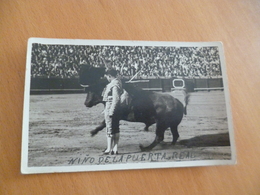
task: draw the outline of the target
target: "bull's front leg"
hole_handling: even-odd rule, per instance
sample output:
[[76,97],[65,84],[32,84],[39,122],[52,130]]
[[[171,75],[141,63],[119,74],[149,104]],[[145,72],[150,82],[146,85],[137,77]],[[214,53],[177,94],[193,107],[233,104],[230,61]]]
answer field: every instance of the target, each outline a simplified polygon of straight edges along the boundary
[[154,124],[155,123],[155,119],[152,117],[148,119],[145,123],[146,127],[145,125],[144,131],[148,131],[150,126]]
[[148,151],[152,150],[155,146],[164,140],[164,133],[167,128],[167,126],[165,126],[165,122],[163,121],[158,121],[156,125],[156,136],[154,140],[149,146],[145,147],[144,146],[140,144],[139,146],[142,152],[143,151]]
[[92,137],[98,133],[99,131],[103,130],[106,126],[105,120],[103,120],[100,124],[100,125],[90,132]]
[[148,145],[150,146],[144,147],[141,143],[139,146],[142,152],[146,151],[150,151],[151,150],[158,144],[162,141],[163,141],[164,138],[162,137],[156,136],[155,140],[151,143],[153,144]]

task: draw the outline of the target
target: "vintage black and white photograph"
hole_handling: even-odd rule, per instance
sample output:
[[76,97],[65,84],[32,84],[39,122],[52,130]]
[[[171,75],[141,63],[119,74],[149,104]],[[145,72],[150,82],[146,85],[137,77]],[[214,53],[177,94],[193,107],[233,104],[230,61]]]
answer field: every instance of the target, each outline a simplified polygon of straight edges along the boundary
[[21,171],[23,174],[38,173],[89,171],[160,168],[220,165],[230,165],[236,162],[235,146],[226,72],[223,46],[221,42],[164,42],[142,41],[82,40],[32,38],[28,41],[24,103]]

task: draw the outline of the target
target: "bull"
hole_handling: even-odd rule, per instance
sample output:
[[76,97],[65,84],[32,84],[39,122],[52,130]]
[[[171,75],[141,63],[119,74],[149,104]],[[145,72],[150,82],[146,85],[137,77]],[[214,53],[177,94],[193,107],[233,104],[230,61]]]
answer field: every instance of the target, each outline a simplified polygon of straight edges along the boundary
[[[170,128],[173,137],[171,144],[174,146],[179,137],[178,126],[182,120],[184,114],[187,115],[187,107],[189,100],[189,94],[185,92],[184,106],[180,101],[169,94],[150,91],[145,91],[141,89],[136,87],[132,84],[127,83],[123,83],[124,92],[121,97],[120,108],[121,116],[120,120],[125,120],[131,122],[140,122],[145,123],[146,127],[145,126],[146,131],[151,124],[156,124],[156,135],[154,140],[151,144],[146,147],[140,144],[141,151],[149,151],[153,148],[158,144],[164,140],[164,134],[166,129]],[[102,92],[104,88],[107,84],[107,81],[101,79],[101,76],[104,71],[104,68],[94,68],[89,66],[85,66],[83,73],[81,71],[80,77],[80,81],[82,84],[84,78],[86,78],[88,73],[92,75],[91,79],[96,82],[89,82],[86,90],[87,94],[86,99],[84,103],[86,107],[92,107],[100,103],[104,103],[102,100]],[[91,131],[91,135],[93,136],[106,127],[105,121],[101,121],[103,122],[95,129]],[[93,80],[93,75],[91,72],[95,70],[101,73]]]

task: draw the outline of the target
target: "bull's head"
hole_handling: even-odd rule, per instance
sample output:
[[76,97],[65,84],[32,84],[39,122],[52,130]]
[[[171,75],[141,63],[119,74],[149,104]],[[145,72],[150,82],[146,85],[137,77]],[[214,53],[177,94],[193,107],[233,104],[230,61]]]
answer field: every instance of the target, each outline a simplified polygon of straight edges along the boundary
[[81,66],[80,64],[79,77],[79,83],[82,85],[92,85],[96,83],[103,77],[105,72],[105,68],[103,67],[99,67],[99,68],[91,66],[92,65],[83,64]]
[[87,64],[83,64],[80,66],[79,77],[79,82],[83,88],[84,86],[87,93],[87,96],[85,101],[84,103],[86,107],[91,107],[96,105],[100,103],[102,103],[102,92],[104,88],[107,83],[103,83],[102,78],[103,77],[105,72],[105,68],[104,67],[100,67],[98,68]]
[[92,107],[100,103],[104,103],[102,99],[103,99],[102,94],[102,92],[104,88],[106,85],[106,83],[97,83],[99,84],[92,85],[85,88],[87,93],[87,95],[84,103],[86,107]]

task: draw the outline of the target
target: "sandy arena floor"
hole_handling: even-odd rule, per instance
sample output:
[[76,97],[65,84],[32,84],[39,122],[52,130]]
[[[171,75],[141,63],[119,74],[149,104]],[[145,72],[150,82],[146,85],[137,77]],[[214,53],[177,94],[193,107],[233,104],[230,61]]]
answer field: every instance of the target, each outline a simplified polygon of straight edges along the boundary
[[[172,138],[170,130],[166,130],[164,142],[157,146],[151,152],[141,152],[139,148],[139,144],[148,145],[155,139],[155,125],[151,126],[148,132],[143,130],[145,124],[121,121],[120,126],[121,132],[120,136],[119,149],[120,154],[115,156],[110,155],[106,156],[102,154],[102,150],[106,147],[106,137],[104,129],[95,136],[91,137],[90,133],[103,119],[102,111],[104,106],[100,104],[92,108],[87,108],[83,105],[86,94],[67,94],[45,95],[31,95],[30,102],[29,143],[29,149],[28,166],[32,167],[49,166],[97,165],[102,164],[157,162],[208,160],[222,160],[231,158],[231,151],[229,141],[227,118],[223,91],[212,91],[210,92],[199,92],[191,93],[190,101],[187,110],[188,114],[183,119],[179,127],[180,138],[175,146],[170,145]],[[171,94],[182,100],[182,95],[177,92]]]

